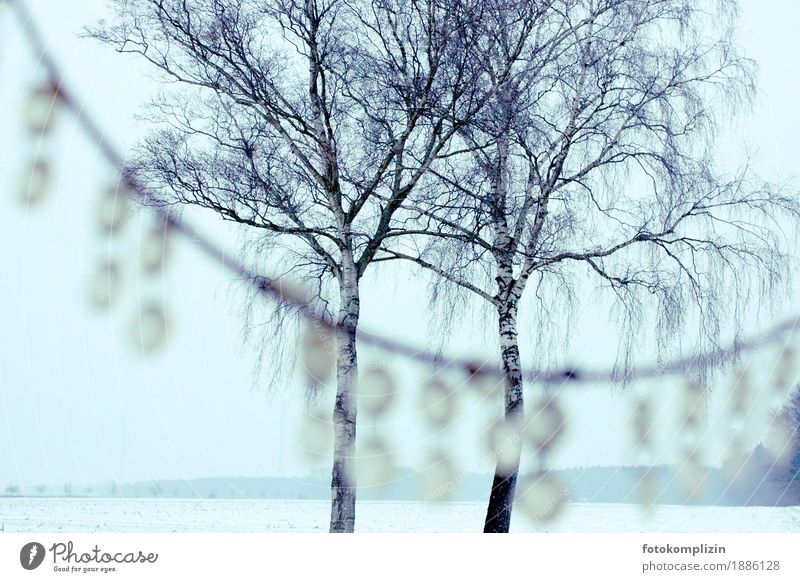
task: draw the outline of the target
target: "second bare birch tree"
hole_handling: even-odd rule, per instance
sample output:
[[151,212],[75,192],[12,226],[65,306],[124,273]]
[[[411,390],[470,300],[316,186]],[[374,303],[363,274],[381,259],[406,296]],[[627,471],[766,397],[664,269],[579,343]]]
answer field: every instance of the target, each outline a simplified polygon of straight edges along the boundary
[[[505,418],[519,431],[537,418],[524,419],[518,319],[523,294],[532,280],[536,291],[531,309],[569,300],[582,271],[595,276],[623,309],[619,369],[631,374],[631,355],[646,308],[652,308],[664,346],[691,322],[706,345],[720,339],[720,318],[737,315],[753,286],[769,291],[785,272],[778,215],[797,215],[796,201],[741,174],[725,178],[713,158],[717,123],[752,94],[751,64],[737,53],[732,31],[736,2],[672,0],[558,0],[547,3],[524,50],[523,67],[504,79],[496,75],[508,51],[506,36],[498,35],[490,45],[474,47],[490,82],[497,78],[490,103],[465,127],[433,166],[432,179],[413,193],[405,218],[417,225],[413,239],[383,252],[380,260],[407,259],[434,273],[437,279],[484,300],[495,312],[501,360],[506,377]],[[514,460],[498,463],[488,503],[484,532],[508,532],[520,463],[519,450]],[[566,335],[567,321],[536,331],[559,338]],[[502,30],[514,29],[510,15]]]

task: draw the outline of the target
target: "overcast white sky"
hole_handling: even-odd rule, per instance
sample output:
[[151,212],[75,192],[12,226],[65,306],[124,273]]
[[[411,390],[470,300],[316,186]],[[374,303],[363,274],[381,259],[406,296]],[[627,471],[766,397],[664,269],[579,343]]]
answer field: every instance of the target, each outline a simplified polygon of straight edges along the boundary
[[[227,275],[180,243],[164,281],[140,281],[131,268],[120,306],[106,317],[87,308],[85,280],[92,266],[111,251],[132,258],[139,225],[134,223],[125,244],[112,243],[97,234],[92,219],[92,206],[109,177],[106,168],[69,122],[61,123],[55,145],[58,162],[58,188],[40,209],[21,206],[16,185],[19,167],[36,146],[22,142],[19,115],[21,99],[35,72],[35,59],[24,50],[7,14],[0,13],[0,192],[0,290],[0,488],[8,484],[52,484],[210,476],[296,474],[304,470],[293,445],[299,386],[253,386],[253,353],[242,347],[238,309],[239,294]],[[800,93],[800,39],[796,33],[800,4],[791,0],[744,1],[740,35],[746,52],[760,64],[759,91],[754,110],[730,127],[721,143],[726,153],[735,156],[749,150],[760,173],[776,181],[789,180],[798,173],[796,140],[800,132],[797,98]],[[156,86],[137,63],[77,36],[81,28],[102,16],[104,0],[36,0],[31,6],[69,80],[115,143],[124,148],[135,143],[141,132],[133,117]],[[626,461],[628,436],[619,428],[627,412],[620,397],[597,392],[573,394],[569,399],[576,429],[562,453],[563,464],[613,464]],[[409,273],[400,277],[386,269],[368,278],[363,301],[364,327],[425,344],[428,327],[423,309],[425,290]],[[127,350],[128,329],[139,300],[164,298],[175,322],[170,349],[146,361]],[[588,316],[566,360],[610,367],[614,353],[603,318]],[[404,460],[414,462],[412,405],[407,403],[393,423],[392,432],[405,448]],[[234,253],[240,238],[212,217],[191,217]],[[453,351],[477,349],[467,334],[454,340]],[[409,380],[426,374],[401,362],[393,363]],[[794,311],[797,301],[786,305],[786,311]],[[385,281],[377,293],[377,277]]]

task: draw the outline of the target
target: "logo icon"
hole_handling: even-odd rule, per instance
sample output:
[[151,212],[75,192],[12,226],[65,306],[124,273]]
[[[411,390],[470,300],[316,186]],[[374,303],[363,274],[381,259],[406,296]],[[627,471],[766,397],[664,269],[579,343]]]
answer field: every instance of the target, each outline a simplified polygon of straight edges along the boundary
[[37,542],[30,542],[23,546],[20,552],[20,562],[23,568],[27,570],[33,570],[41,565],[45,557],[46,552],[44,546]]

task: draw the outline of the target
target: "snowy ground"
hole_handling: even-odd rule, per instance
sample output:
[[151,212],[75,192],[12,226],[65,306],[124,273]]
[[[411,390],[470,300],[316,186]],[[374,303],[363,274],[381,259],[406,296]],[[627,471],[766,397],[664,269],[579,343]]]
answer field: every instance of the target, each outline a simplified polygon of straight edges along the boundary
[[[269,500],[79,499],[20,499],[0,498],[0,532],[254,532],[274,531],[285,532],[316,532],[327,530],[329,505],[324,501]],[[535,527],[521,515],[515,514],[512,531],[600,532],[800,532],[800,507],[782,508],[747,507],[743,508],[659,506],[650,517],[643,516],[639,508],[631,505],[570,503],[559,520],[545,527]],[[477,532],[481,531],[484,503],[452,503],[437,505],[412,502],[365,502],[359,504],[357,511],[357,530],[364,532]]]

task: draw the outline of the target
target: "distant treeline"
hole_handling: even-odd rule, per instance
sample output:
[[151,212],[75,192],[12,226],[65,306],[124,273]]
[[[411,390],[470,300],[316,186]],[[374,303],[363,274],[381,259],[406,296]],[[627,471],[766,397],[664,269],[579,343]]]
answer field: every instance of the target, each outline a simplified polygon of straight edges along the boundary
[[[708,468],[701,486],[693,499],[688,499],[674,466],[638,467],[592,467],[553,471],[568,486],[571,502],[637,503],[636,484],[648,470],[659,493],[656,502],[662,504],[743,505],[800,505],[800,477],[794,467],[784,465],[776,466],[760,446],[749,457],[737,479],[731,482],[732,467]],[[202,478],[186,480],[161,480],[121,484],[111,483],[81,487],[65,484],[58,487],[40,486],[26,488],[10,485],[5,488],[4,496],[23,497],[51,496],[68,497],[125,498],[280,499],[328,499],[330,494],[329,475],[321,469],[304,477],[252,477]],[[381,488],[362,488],[361,499],[378,500],[420,500],[416,474],[408,468],[398,471],[391,485]],[[453,501],[478,501],[483,499],[493,479],[491,474],[466,473],[459,478],[460,482],[452,497]]]

